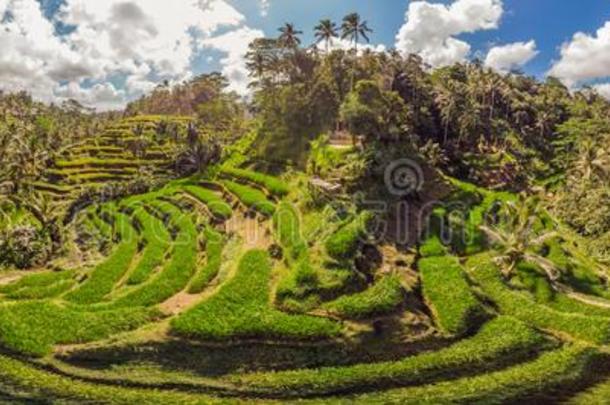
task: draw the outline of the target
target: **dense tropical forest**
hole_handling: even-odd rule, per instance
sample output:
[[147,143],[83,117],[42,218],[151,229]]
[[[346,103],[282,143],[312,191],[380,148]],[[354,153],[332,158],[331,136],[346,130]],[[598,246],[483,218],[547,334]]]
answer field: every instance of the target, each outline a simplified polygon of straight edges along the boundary
[[[313,403],[605,403],[610,393],[609,347],[610,341],[610,103],[590,87],[573,91],[551,76],[542,81],[519,72],[500,73],[475,60],[439,68],[428,67],[420,56],[374,50],[366,45],[373,30],[360,14],[349,14],[339,23],[324,19],[313,29],[317,44],[306,44],[298,27],[287,23],[272,37],[255,39],[246,55],[252,90],[246,99],[228,90],[229,80],[219,73],[204,74],[179,84],[163,83],[121,111],[99,113],[71,99],[59,105],[39,103],[26,93],[0,93],[0,395],[1,399],[26,403],[282,403],[300,400]],[[330,47],[336,37],[350,42],[348,50]]]

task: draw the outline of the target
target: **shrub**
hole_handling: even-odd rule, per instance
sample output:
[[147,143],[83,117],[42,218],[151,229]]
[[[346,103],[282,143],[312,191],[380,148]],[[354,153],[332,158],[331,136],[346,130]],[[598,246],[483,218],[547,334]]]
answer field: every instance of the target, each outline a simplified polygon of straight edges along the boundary
[[20,225],[3,231],[0,237],[0,264],[14,266],[19,269],[25,269],[33,266],[42,264],[48,257],[50,253],[50,242],[45,232],[37,228],[30,225]]
[[192,338],[221,341],[229,339],[267,338],[319,339],[336,336],[340,330],[340,325],[327,319],[300,315],[289,315],[269,307],[271,272],[271,262],[266,252],[257,250],[248,251],[241,259],[236,275],[222,286],[219,292],[207,300],[172,320],[172,329],[176,334]]
[[252,171],[231,167],[224,167],[220,170],[223,173],[239,179],[250,181],[265,188],[272,194],[281,197],[287,195],[290,190],[289,186],[278,178],[260,173]]
[[359,245],[364,237],[366,236],[368,225],[373,216],[368,212],[363,212],[353,220],[342,226],[326,240],[325,245],[328,254],[333,258],[341,261],[351,259],[356,255]]
[[392,275],[385,276],[368,289],[363,292],[342,297],[325,305],[324,308],[341,316],[356,319],[361,319],[389,313],[395,310],[404,302],[405,292],[397,276]]
[[442,256],[422,259],[418,262],[421,277],[423,294],[426,302],[430,308],[441,330],[447,334],[460,335],[466,332],[472,327],[474,322],[483,315],[482,307],[470,288],[466,280],[462,269],[456,257],[448,256]]

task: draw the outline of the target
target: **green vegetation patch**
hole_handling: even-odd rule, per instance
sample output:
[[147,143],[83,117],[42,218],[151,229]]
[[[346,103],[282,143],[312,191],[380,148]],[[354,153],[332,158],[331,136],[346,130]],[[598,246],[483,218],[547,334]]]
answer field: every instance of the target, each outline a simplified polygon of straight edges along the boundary
[[222,219],[226,219],[230,218],[232,214],[232,207],[227,203],[213,191],[199,186],[192,185],[188,185],[184,186],[184,190],[191,195],[206,205],[212,214],[217,217]]
[[224,236],[207,225],[204,232],[206,240],[206,264],[197,273],[189,287],[189,293],[194,294],[200,293],[219,273],[222,263],[222,255],[225,242]]
[[223,167],[221,170],[222,173],[229,175],[238,179],[246,180],[256,184],[264,188],[274,195],[281,197],[287,195],[290,190],[288,184],[275,177],[252,171],[231,167]]
[[386,387],[422,384],[476,370],[481,371],[492,369],[507,362],[514,362],[531,355],[545,346],[545,341],[542,336],[518,320],[508,317],[499,317],[485,324],[475,336],[456,343],[449,347],[433,352],[425,353],[395,361],[348,366],[259,373],[231,376],[232,382],[255,392],[262,392],[288,396],[325,395]]
[[301,315],[288,315],[270,307],[270,287],[272,264],[266,251],[253,250],[246,253],[241,260],[235,276],[224,284],[218,293],[199,305],[172,320],[172,330],[177,334],[192,338],[221,341],[229,339],[264,338],[317,339],[337,336],[341,330],[340,325],[328,319]]
[[423,294],[426,301],[431,309],[439,327],[443,332],[453,335],[459,335],[468,331],[483,314],[482,306],[473,293],[467,281],[457,258],[450,256],[441,256],[421,259],[418,263],[421,276]]
[[336,300],[324,305],[325,309],[343,317],[357,319],[362,319],[390,313],[400,307],[405,298],[405,292],[401,284],[398,276],[392,275],[388,275],[383,277],[368,289],[360,293],[341,297]]
[[346,260],[354,257],[356,254],[360,243],[367,234],[367,226],[372,218],[372,214],[365,211],[360,214],[355,218],[353,220],[342,226],[326,240],[325,245],[327,253],[333,258],[337,260]]
[[222,184],[226,187],[228,191],[235,195],[244,205],[261,213],[261,214],[271,217],[274,213],[276,208],[274,204],[268,200],[265,194],[260,190],[231,181],[223,181]]

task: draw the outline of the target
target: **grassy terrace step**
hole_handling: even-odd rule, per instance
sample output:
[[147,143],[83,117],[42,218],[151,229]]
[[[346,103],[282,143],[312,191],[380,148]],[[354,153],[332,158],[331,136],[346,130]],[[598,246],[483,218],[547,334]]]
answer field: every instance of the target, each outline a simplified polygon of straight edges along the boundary
[[[515,403],[536,396],[553,398],[552,392],[573,389],[585,378],[591,376],[595,363],[603,360],[596,350],[578,345],[573,345],[546,353],[532,361],[488,374],[430,385],[420,387],[397,389],[379,393],[374,393],[348,398],[350,403],[417,404],[472,404],[492,404]],[[344,403],[347,398],[328,399],[325,403]]]
[[545,340],[541,335],[514,318],[500,317],[485,324],[476,335],[435,352],[425,353],[395,361],[348,366],[246,374],[231,376],[230,381],[246,391],[262,394],[291,397],[324,395],[373,390],[391,387],[417,385],[479,371],[492,370],[528,357],[545,347]]
[[61,196],[69,194],[72,192],[73,188],[68,186],[58,185],[42,182],[33,182],[29,184],[36,189],[40,191],[48,192],[54,194],[61,195]]
[[256,184],[264,188],[274,195],[281,197],[287,195],[290,190],[289,186],[281,180],[275,177],[252,171],[231,167],[223,167],[220,172],[222,173],[238,179],[248,181]]
[[138,239],[135,231],[128,217],[121,213],[115,213],[115,226],[121,237],[121,241],[109,258],[94,269],[87,280],[76,289],[66,295],[66,299],[72,302],[80,304],[89,304],[100,302],[106,295],[110,293],[115,285],[130,267],[138,248]]
[[92,167],[104,168],[107,167],[113,168],[120,167],[135,167],[157,165],[161,165],[166,163],[166,161],[150,160],[120,159],[107,159],[85,158],[86,159],[70,160],[59,160],[55,162],[56,166],[61,168]]
[[129,276],[127,283],[131,285],[139,284],[147,280],[155,269],[163,263],[165,255],[172,243],[170,235],[162,221],[147,212],[145,208],[141,206],[135,209],[133,215],[141,225],[142,238],[147,243],[142,252],[140,260]]
[[61,344],[82,343],[105,338],[120,332],[134,329],[156,318],[159,314],[154,310],[133,307],[122,310],[87,312],[68,307],[49,301],[27,301],[0,305],[0,344],[7,349],[34,356],[42,356],[48,353],[54,344]]
[[398,309],[404,301],[406,294],[402,286],[398,277],[393,275],[389,275],[383,277],[368,289],[360,293],[340,297],[336,300],[324,305],[323,308],[341,317],[356,319],[364,319],[390,313]]
[[69,403],[112,404],[131,405],[136,403],[161,405],[178,404],[200,404],[204,405],[241,403],[241,401],[215,398],[207,395],[182,393],[171,391],[167,391],[107,386],[79,381],[49,372],[9,357],[0,355],[0,397],[2,393],[23,399],[23,403]]
[[267,252],[254,250],[246,253],[241,259],[235,276],[224,284],[218,293],[192,309],[180,315],[172,321],[172,329],[174,333],[185,337],[216,341],[235,340],[253,338],[319,339],[337,336],[341,330],[340,325],[328,319],[308,316],[286,314],[270,307],[270,288],[272,265]]
[[206,263],[197,273],[190,284],[188,293],[195,294],[202,292],[205,287],[218,275],[222,264],[222,255],[225,241],[222,235],[211,228],[212,227],[207,226],[204,232],[206,240]]
[[452,335],[459,335],[468,331],[484,315],[482,307],[470,288],[457,258],[449,255],[419,259],[418,265],[421,276],[423,294],[425,300],[432,311],[437,324],[444,333]]
[[246,207],[253,209],[267,216],[272,216],[275,211],[275,204],[269,201],[264,193],[260,190],[231,181],[223,181],[222,183],[230,193],[234,194]]
[[223,199],[214,192],[208,189],[194,185],[187,185],[183,187],[186,192],[207,206],[210,212],[215,216],[222,219],[227,219],[231,217],[232,213],[232,209],[230,205],[226,203]]
[[33,289],[46,288],[58,283],[64,282],[72,279],[76,273],[75,271],[70,271],[52,272],[48,271],[39,273],[27,275],[17,281],[0,287],[0,293],[9,296],[17,294],[21,291]]
[[95,173],[87,173],[69,176],[64,180],[71,184],[79,184],[93,182],[113,182],[126,181],[132,178],[134,176],[130,174],[120,174],[106,173],[102,171]]
[[481,254],[468,258],[467,269],[472,279],[480,286],[483,291],[498,307],[501,312],[518,318],[539,328],[559,332],[581,340],[597,344],[606,344],[610,342],[610,318],[595,316],[586,316],[581,314],[561,312],[537,303],[525,293],[510,289],[502,280],[500,271],[494,263],[490,254]]
[[373,216],[368,212],[364,211],[355,218],[341,227],[325,241],[326,252],[333,258],[340,261],[349,259],[354,257],[357,252],[359,244],[367,234],[367,227]]
[[134,290],[117,298],[111,303],[111,307],[149,306],[161,303],[184,289],[195,272],[197,263],[198,232],[190,217],[181,212],[178,208],[169,203],[154,200],[151,205],[170,215],[172,223],[178,227],[179,231],[174,241],[170,260],[166,263],[158,274]]

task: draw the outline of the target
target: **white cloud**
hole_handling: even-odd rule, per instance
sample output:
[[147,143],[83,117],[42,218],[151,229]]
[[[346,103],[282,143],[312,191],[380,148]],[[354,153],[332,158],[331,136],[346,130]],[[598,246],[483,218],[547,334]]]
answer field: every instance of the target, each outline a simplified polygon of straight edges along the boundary
[[[329,50],[349,50],[353,49],[353,42],[347,39],[333,38],[329,44]],[[387,48],[382,44],[373,45],[369,44],[358,44],[358,51],[360,54],[363,50],[367,49],[371,50],[375,52],[384,52]],[[325,40],[316,44],[317,48],[321,50],[326,50],[326,45]]]
[[230,81],[229,89],[245,95],[248,91],[247,87],[250,80],[246,66],[245,56],[248,51],[248,47],[251,42],[256,39],[264,36],[263,31],[246,27],[239,28],[221,35],[201,40],[201,45],[213,48],[226,54],[227,55],[219,60],[222,66],[222,72]]
[[271,6],[270,1],[271,0],[260,0],[260,13],[262,17],[266,17],[268,14],[270,6]]
[[570,87],[573,87],[579,84],[593,79],[606,77],[610,76],[610,20],[593,35],[586,34],[582,32],[576,33],[570,41],[563,44],[561,51],[561,57],[552,67],[548,74],[557,77]]
[[490,49],[485,60],[485,65],[501,72],[509,72],[512,70],[523,66],[537,56],[539,52],[536,48],[536,44],[534,40],[531,40],[527,42],[517,42],[500,46],[496,46]]
[[592,86],[599,94],[600,95],[610,101],[610,83],[602,83],[604,84],[599,84]]
[[424,1],[414,1],[410,3],[405,16],[405,22],[396,37],[396,49],[405,54],[414,53],[420,55],[425,62],[435,67],[442,66],[465,60],[472,47],[467,43],[455,37],[461,34],[497,28],[503,12],[502,0],[457,0],[449,5]]
[[[72,97],[86,104],[94,104],[103,109],[113,108],[153,88],[160,78],[175,82],[191,77],[194,56],[203,45],[202,41],[213,36],[219,28],[244,29],[245,17],[225,0],[190,0],[178,1],[156,0],[65,0],[52,21],[44,16],[37,0],[0,0],[0,89],[11,91],[28,90],[36,97],[48,101],[60,101],[64,98]],[[56,33],[54,24],[59,22],[75,28],[66,35]],[[125,78],[125,89],[117,89],[107,81],[115,77]],[[224,46],[232,64],[236,64],[237,54],[241,54],[242,44],[236,44],[239,49],[235,52]]]

